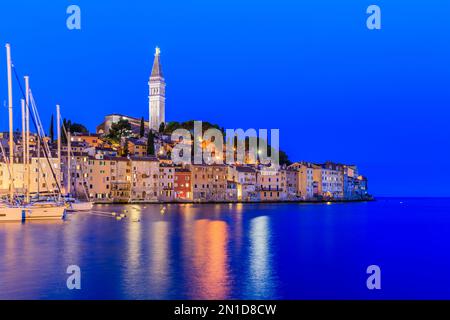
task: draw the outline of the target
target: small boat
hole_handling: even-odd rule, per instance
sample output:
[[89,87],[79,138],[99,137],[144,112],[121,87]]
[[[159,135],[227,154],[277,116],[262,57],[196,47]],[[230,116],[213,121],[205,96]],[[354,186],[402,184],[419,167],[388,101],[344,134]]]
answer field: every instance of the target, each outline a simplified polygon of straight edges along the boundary
[[70,211],[88,211],[92,210],[93,206],[93,202],[85,201],[81,201],[73,199],[66,199],[66,203],[68,204],[67,210]]
[[63,219],[65,215],[65,209],[66,209],[65,205],[61,203],[51,202],[35,202],[26,207],[25,212],[25,220],[44,220]]

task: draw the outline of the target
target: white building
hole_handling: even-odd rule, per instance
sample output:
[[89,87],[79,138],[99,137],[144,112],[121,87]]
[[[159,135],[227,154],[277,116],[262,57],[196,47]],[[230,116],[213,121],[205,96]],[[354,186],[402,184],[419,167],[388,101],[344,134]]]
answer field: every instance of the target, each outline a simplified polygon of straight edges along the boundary
[[257,176],[256,170],[254,168],[246,166],[228,166],[228,180],[233,181],[237,183],[237,200],[242,201],[257,201],[259,195],[256,190]]
[[326,163],[326,164],[322,166],[321,171],[322,196],[326,197],[339,198],[343,198],[343,173],[339,166],[330,163]]

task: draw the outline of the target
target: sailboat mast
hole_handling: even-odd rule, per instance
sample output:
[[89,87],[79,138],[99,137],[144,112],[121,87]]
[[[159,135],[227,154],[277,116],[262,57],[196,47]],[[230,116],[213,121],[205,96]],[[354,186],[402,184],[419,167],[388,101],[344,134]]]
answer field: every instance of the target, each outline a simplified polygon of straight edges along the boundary
[[25,121],[25,100],[21,98],[21,106],[22,126],[22,144],[23,164],[23,169],[22,167],[23,172],[22,183],[23,188],[23,192],[25,195],[25,190],[28,188],[26,184],[26,136],[25,132],[26,128]]
[[25,82],[25,86],[26,94],[25,99],[26,101],[25,110],[26,136],[26,170],[27,176],[26,178],[27,182],[26,199],[26,203],[30,203],[30,188],[31,182],[30,161],[31,161],[30,156],[30,150],[29,146],[30,142],[30,133],[29,112],[29,78],[30,77],[26,76],[24,78]]
[[68,148],[67,157],[67,194],[69,195],[71,191],[71,134],[69,129],[66,129],[67,137],[67,150]]
[[14,196],[14,153],[13,130],[13,105],[12,103],[13,99],[12,94],[12,72],[11,55],[11,51],[10,44],[8,43],[6,44],[7,66],[8,90],[8,99],[9,121],[9,144],[10,160],[9,158],[10,166],[10,189],[9,187],[10,195],[10,200],[13,204]]
[[38,201],[40,197],[40,174],[41,176],[40,169],[41,163],[40,158],[40,154],[41,144],[39,136],[39,132],[38,134],[37,141],[37,156],[38,160],[37,171],[37,180],[38,184],[37,189]]
[[58,165],[57,166],[59,171],[57,173],[57,180],[58,178],[57,184],[60,184],[61,182],[61,139],[60,110],[60,106],[58,105],[56,105],[56,111],[57,117],[56,121],[57,125],[57,161]]

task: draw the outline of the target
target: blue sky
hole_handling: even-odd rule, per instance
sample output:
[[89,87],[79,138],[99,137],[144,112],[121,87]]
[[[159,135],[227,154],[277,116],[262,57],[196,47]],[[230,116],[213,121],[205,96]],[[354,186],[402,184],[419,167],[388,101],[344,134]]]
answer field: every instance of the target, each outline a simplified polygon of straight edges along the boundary
[[[376,195],[425,196],[450,196],[448,162],[450,143],[449,121],[450,117],[450,51],[448,14],[450,7],[449,1],[350,1],[214,0],[154,1],[34,1],[17,0],[0,2],[0,44],[11,42],[14,62],[21,74],[28,74],[46,129],[55,104],[60,102],[63,116],[85,124],[93,131],[107,113],[118,113],[148,117],[148,80],[155,46],[161,46],[161,58],[167,83],[166,119],[180,121],[194,119],[215,122],[227,128],[280,128],[281,149],[286,150],[292,160],[324,161],[329,160],[358,164],[362,172],[369,177],[370,190]],[[0,101],[1,105],[0,129],[7,128],[7,114],[3,102],[7,99],[5,50],[1,49]],[[371,4],[380,5],[382,12],[382,29],[374,31],[366,29],[366,8]],[[81,7],[81,30],[67,30],[66,25],[66,9],[72,3]],[[14,102],[19,107],[19,92],[16,84]],[[19,127],[20,115],[16,107],[15,124]]]

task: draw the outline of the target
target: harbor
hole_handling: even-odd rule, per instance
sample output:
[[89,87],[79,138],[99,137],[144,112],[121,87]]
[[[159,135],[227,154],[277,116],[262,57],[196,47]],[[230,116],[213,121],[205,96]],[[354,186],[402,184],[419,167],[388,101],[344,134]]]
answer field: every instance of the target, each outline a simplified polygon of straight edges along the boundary
[[[448,215],[450,204],[449,199],[403,198],[382,198],[372,202],[317,204],[204,204],[95,205],[92,212],[68,214],[65,221],[33,221],[0,224],[0,259],[1,299],[260,299],[418,299],[423,298],[448,299],[449,274],[445,272],[450,266],[445,240],[450,226]],[[376,262],[385,270],[381,291],[366,290],[366,267]],[[68,290],[66,269],[69,265],[78,265],[81,271],[81,290]],[[113,212],[127,216],[119,220],[112,216]]]
[[[166,82],[162,69],[160,48],[156,47],[149,82],[149,120],[118,114],[105,115],[103,122],[97,126],[95,133],[89,132],[85,125],[63,117],[64,106],[55,104],[56,119],[51,115],[49,129],[44,129],[42,117],[37,106],[30,76],[21,74],[18,62],[12,64],[11,44],[6,44],[6,57],[8,88],[8,108],[9,132],[0,132],[1,159],[0,164],[0,196],[3,201],[0,211],[0,221],[35,219],[62,219],[67,211],[90,211],[95,204],[117,203],[132,204],[157,203],[163,204],[174,203],[325,203],[363,201],[374,200],[369,192],[367,176],[362,175],[357,165],[328,161],[322,163],[306,161],[291,161],[285,152],[268,144],[267,134],[253,136],[249,133],[257,130],[227,129],[205,121],[166,122],[165,115]],[[18,90],[21,104],[21,132],[14,129],[14,105],[13,86]],[[276,135],[270,138],[272,144],[279,145]]]

